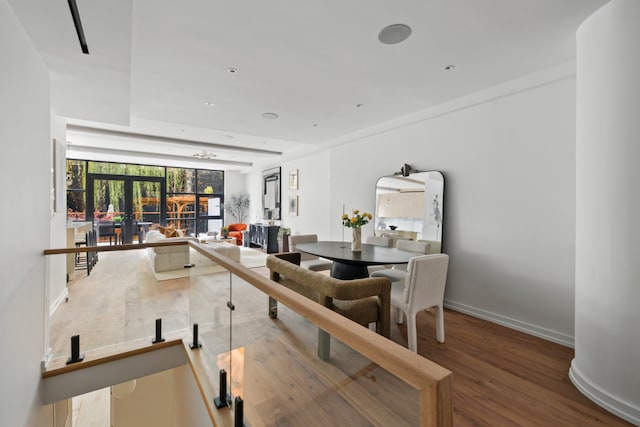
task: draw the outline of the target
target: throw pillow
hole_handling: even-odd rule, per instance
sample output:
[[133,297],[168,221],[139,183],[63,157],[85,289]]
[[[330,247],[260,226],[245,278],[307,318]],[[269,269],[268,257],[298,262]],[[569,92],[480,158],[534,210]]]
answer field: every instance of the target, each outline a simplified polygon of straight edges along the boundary
[[177,236],[177,231],[174,224],[170,224],[169,226],[165,227],[165,229],[164,234],[166,238],[175,237]]

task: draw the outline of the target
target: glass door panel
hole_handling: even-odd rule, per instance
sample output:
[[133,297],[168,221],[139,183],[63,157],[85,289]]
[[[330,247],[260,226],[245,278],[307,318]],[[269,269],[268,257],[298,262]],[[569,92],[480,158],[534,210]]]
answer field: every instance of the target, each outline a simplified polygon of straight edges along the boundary
[[118,244],[121,239],[121,225],[122,217],[125,213],[125,181],[122,179],[92,179],[89,184],[92,195],[88,203],[89,212],[93,212],[94,224],[97,229],[99,243]]
[[88,190],[87,211],[92,215],[99,230],[101,243],[117,243],[129,244],[135,242],[143,242],[147,231],[156,224],[162,223],[165,217],[163,191],[164,193],[164,179],[156,177],[125,177],[110,175],[89,174],[88,181]]
[[196,212],[195,208],[196,198],[194,194],[190,195],[186,194],[182,195],[175,194],[166,197],[167,217],[167,224],[173,224],[177,230],[182,230],[187,235],[195,232],[195,226]]
[[208,195],[206,196],[199,196],[198,227],[198,232],[201,234],[205,234],[210,231],[217,231],[219,232],[223,225],[222,216],[222,195]]
[[133,180],[132,185],[132,217],[127,231],[129,239],[125,239],[132,241],[135,239],[141,243],[144,241],[146,233],[151,229],[156,227],[160,224],[161,214],[161,194],[162,190],[160,181],[151,181],[147,180],[143,181],[137,180]]

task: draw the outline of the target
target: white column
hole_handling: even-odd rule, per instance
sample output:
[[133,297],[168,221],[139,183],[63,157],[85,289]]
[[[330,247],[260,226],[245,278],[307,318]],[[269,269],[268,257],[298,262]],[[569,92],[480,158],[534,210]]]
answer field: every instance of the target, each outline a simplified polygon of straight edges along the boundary
[[581,392],[600,405],[631,422],[640,425],[640,0],[613,0],[595,13],[582,24],[577,34],[577,107],[576,188],[576,262],[575,355],[570,371],[571,380]]

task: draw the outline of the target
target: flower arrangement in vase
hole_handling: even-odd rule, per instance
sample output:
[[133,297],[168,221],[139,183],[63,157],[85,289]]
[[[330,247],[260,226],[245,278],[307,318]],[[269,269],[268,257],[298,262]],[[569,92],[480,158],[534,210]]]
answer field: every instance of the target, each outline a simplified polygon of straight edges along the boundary
[[355,252],[361,251],[361,227],[366,224],[372,219],[372,215],[368,213],[364,212],[360,213],[360,211],[356,209],[351,217],[346,213],[342,215],[342,222],[343,226],[347,227],[352,229],[352,237],[351,250]]

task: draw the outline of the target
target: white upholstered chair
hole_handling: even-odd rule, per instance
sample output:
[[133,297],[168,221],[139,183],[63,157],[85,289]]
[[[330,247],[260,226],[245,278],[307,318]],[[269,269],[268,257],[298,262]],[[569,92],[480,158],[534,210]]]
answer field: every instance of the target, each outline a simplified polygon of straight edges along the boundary
[[400,240],[396,240],[396,249],[423,254],[428,254],[430,250],[430,243],[426,241],[401,240]]
[[419,311],[435,308],[436,340],[442,344],[445,340],[443,304],[444,293],[448,269],[449,256],[445,254],[432,254],[414,257],[409,262],[406,276],[402,286],[397,285],[401,283],[392,283],[391,298],[392,309],[396,310],[395,317],[398,324],[402,323],[402,311],[407,315],[407,329],[408,347],[412,352],[417,352],[416,316]]
[[[404,280],[407,274],[407,265],[403,264],[399,264],[390,269],[382,269],[375,271],[370,274],[373,277],[383,277],[387,278],[393,282],[399,282]],[[419,254],[429,254],[430,248],[429,242],[421,241],[397,240],[395,243],[397,249],[409,252],[413,252]]]
[[[366,243],[378,246],[386,247],[390,247],[393,245],[393,241],[390,237],[371,236],[366,237]],[[373,272],[383,270],[390,268],[390,266],[386,265],[372,265],[367,267],[370,276]]]
[[301,252],[301,259],[300,266],[308,269],[314,271],[330,270],[332,267],[332,261],[330,260],[299,251],[297,251],[296,246],[297,244],[317,242],[318,239],[316,234],[309,234],[305,235],[289,235],[289,250],[292,252]]
[[391,238],[387,237],[373,236],[368,236],[366,239],[366,243],[369,244],[386,247],[391,247],[393,242]]

